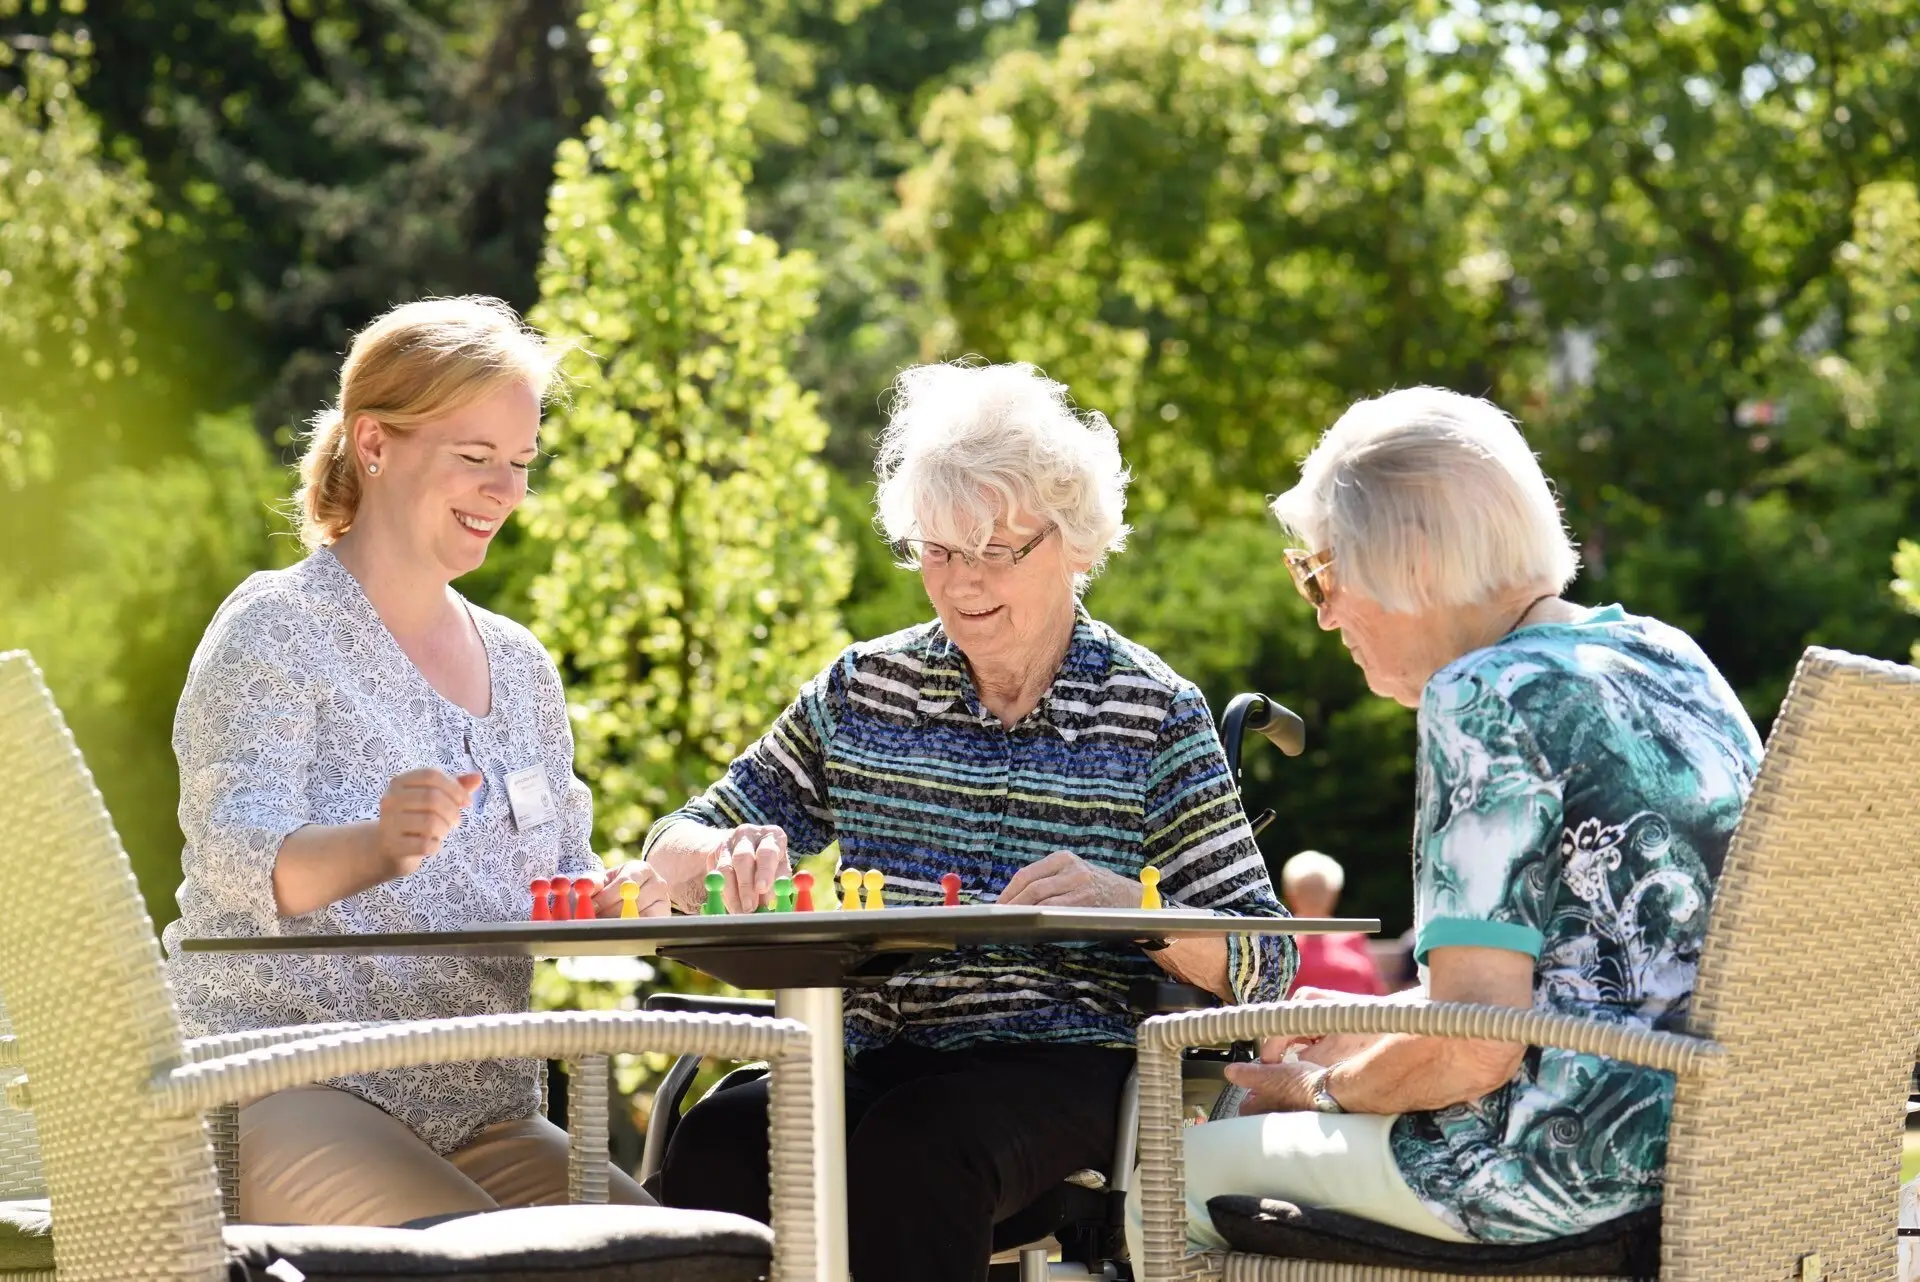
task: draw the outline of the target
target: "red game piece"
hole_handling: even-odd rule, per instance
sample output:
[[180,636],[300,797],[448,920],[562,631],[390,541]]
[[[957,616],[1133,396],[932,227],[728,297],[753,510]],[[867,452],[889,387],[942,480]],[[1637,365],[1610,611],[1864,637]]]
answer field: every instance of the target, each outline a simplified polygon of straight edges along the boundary
[[815,912],[812,896],[814,877],[810,871],[800,870],[794,873],[792,877],[796,893],[794,912]]
[[550,902],[550,880],[545,878],[539,878],[531,881],[532,908],[530,921],[551,921]]
[[566,878],[558,877],[552,880],[552,901],[551,921],[572,920],[572,897],[569,892],[569,883]]
[[580,920],[593,920],[596,916],[594,901],[596,883],[590,878],[577,878],[572,887],[575,899],[573,916]]
[[961,879],[957,873],[949,872],[941,876],[941,883],[944,894],[944,906],[959,906],[960,900]]

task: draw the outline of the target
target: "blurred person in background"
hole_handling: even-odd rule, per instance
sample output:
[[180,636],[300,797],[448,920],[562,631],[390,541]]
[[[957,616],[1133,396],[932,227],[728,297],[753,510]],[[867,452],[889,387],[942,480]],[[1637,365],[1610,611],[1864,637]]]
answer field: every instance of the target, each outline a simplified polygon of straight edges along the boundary
[[[1300,959],[1291,996],[1301,996],[1304,989],[1380,996],[1385,989],[1369,948],[1367,937],[1355,931],[1329,934],[1310,934],[1296,937]],[[1304,918],[1328,918],[1336,916],[1336,907],[1345,881],[1341,863],[1320,851],[1306,850],[1295,855],[1283,865],[1280,876],[1280,896],[1293,916]]]

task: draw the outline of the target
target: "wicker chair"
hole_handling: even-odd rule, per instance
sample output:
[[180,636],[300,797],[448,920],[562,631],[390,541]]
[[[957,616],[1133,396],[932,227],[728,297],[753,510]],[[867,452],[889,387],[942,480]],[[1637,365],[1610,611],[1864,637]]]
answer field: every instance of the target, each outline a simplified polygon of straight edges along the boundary
[[1676,1072],[1657,1275],[1666,1282],[1760,1282],[1817,1278],[1889,1282],[1895,1277],[1897,1183],[1905,1105],[1920,1019],[1920,693],[1920,669],[1810,648],[1799,665],[1719,881],[1692,1009],[1690,1036],[1610,1027],[1535,1012],[1456,1005],[1401,1007],[1327,1003],[1277,1003],[1158,1017],[1144,1023],[1139,1043],[1145,1279],[1218,1277],[1293,1282],[1439,1282],[1463,1276],[1527,1276],[1480,1263],[1440,1270],[1235,1253],[1187,1255],[1177,1058],[1181,1049],[1273,1035],[1394,1032],[1556,1045]]
[[23,1093],[24,1078],[18,1049],[4,1006],[0,1004],[0,1282],[54,1282],[51,1241],[47,1235],[46,1189],[31,1115],[13,1104]]
[[[791,1282],[815,1278],[809,1032],[794,1020],[608,1012],[503,1015],[361,1026],[307,1027],[184,1041],[162,970],[158,946],[118,837],[68,732],[28,655],[0,653],[0,833],[0,983],[19,1037],[1,1047],[26,1073],[10,1094],[30,1106],[56,1227],[53,1244],[58,1282],[203,1282],[260,1276],[536,1279],[732,1278],[766,1274]],[[424,1229],[228,1226],[209,1131],[231,1130],[231,1112],[206,1116],[238,1099],[378,1068],[500,1057],[593,1061],[606,1055],[649,1051],[769,1059],[774,1069],[772,1156],[774,1233],[738,1217],[646,1207],[572,1206],[503,1210]],[[587,1173],[605,1166],[603,1130],[598,1160],[581,1150],[573,1193],[582,1200],[605,1196]],[[0,1152],[11,1178],[21,1146],[23,1130],[0,1129]],[[55,1273],[39,1269],[5,1282],[52,1282]]]

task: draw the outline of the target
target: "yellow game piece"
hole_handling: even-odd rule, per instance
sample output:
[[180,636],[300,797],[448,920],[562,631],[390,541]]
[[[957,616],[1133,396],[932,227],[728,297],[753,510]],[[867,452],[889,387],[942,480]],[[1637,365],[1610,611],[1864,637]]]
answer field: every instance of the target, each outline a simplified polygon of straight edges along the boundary
[[1158,886],[1161,871],[1157,868],[1149,866],[1142,869],[1139,875],[1139,879],[1142,886],[1142,896],[1141,905],[1142,909],[1157,910],[1163,908],[1163,901]]
[[847,869],[840,874],[841,892],[840,910],[855,910],[861,907],[860,895],[861,875],[857,870]]
[[619,890],[621,901],[619,916],[624,919],[638,917],[637,902],[639,887],[634,882],[625,882],[620,885]]
[[865,873],[864,882],[866,893],[865,908],[869,910],[884,909],[883,889],[885,877],[879,870],[870,870]]

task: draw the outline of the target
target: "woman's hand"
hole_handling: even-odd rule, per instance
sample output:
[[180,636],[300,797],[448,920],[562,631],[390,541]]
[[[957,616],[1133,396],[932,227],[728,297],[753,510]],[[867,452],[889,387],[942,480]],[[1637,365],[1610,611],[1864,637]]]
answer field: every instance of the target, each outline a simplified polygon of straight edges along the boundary
[[594,896],[595,915],[600,918],[619,917],[623,906],[622,885],[630,883],[637,886],[636,909],[640,917],[664,917],[671,913],[671,888],[659,871],[646,862],[636,860],[623,863],[609,873]]
[[997,902],[1004,905],[1076,907],[1139,908],[1143,891],[1138,883],[1118,874],[1091,864],[1066,851],[1057,851],[1017,872],[998,895]]
[[386,872],[385,881],[414,873],[426,859],[438,853],[449,833],[458,825],[483,777],[476,772],[455,776],[436,768],[421,768],[392,777],[381,800],[372,838],[376,863]]
[[302,917],[367,889],[410,874],[441,849],[446,837],[459,823],[482,778],[477,772],[453,776],[439,769],[423,768],[393,777],[382,796],[377,819],[339,825],[305,825],[287,834],[273,857],[272,883],[276,912],[283,917]]
[[[778,878],[791,876],[792,871],[787,848],[787,836],[781,827],[768,825],[741,825],[723,834],[709,855],[709,870],[721,872],[726,879],[723,885],[723,899],[729,913],[750,913],[773,903],[773,885]],[[703,884],[698,895],[704,904],[705,892]]]
[[1311,1111],[1313,1106],[1308,1080],[1321,1069],[1313,1064],[1296,1061],[1283,1063],[1231,1063],[1226,1066],[1225,1076],[1230,1083],[1247,1088],[1250,1093],[1239,1109],[1240,1115],[1277,1112]]
[[[1381,1039],[1378,1034],[1336,1034],[1319,1037],[1270,1037],[1261,1041],[1259,1059],[1265,1063],[1280,1063],[1291,1047],[1299,1047],[1299,1059],[1312,1064],[1329,1066],[1355,1055]],[[1318,1001],[1367,1002],[1368,998],[1349,993],[1303,985],[1296,988],[1288,997],[1288,1001]]]

